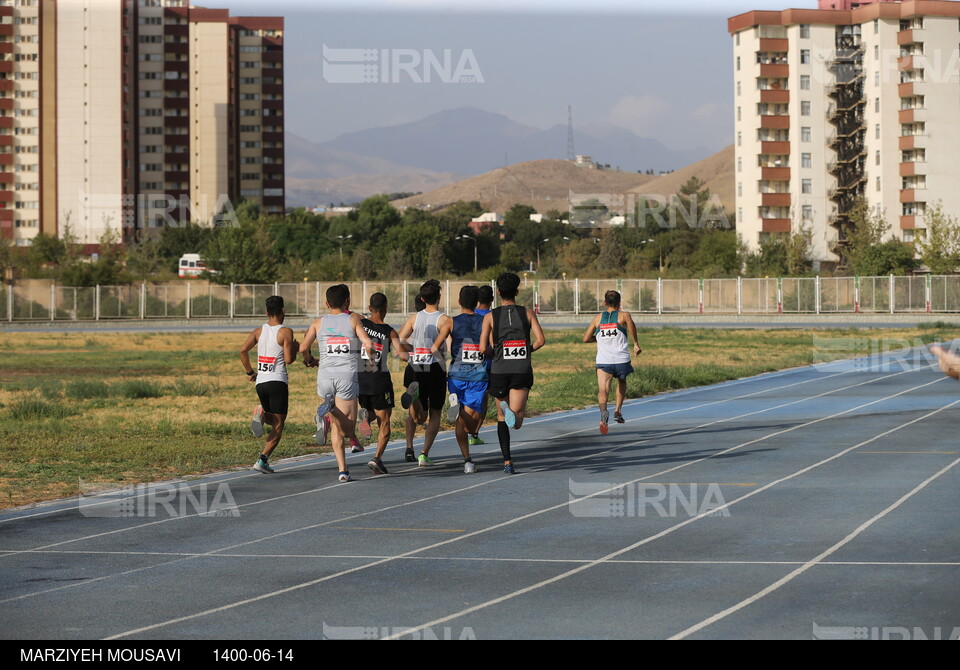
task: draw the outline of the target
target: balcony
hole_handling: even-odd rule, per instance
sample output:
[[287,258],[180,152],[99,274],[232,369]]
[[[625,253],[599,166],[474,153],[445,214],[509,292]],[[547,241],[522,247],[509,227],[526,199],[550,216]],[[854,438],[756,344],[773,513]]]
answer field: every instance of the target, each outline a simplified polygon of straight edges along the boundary
[[925,174],[925,163],[921,162],[903,162],[899,164],[899,175],[902,177],[922,175]]
[[765,181],[789,181],[791,177],[791,169],[788,167],[763,167],[761,170],[761,179]]
[[911,70],[915,69],[915,59],[913,55],[909,55],[904,57],[900,57],[897,62],[898,62],[898,70],[903,71]]
[[14,50],[14,45],[10,42],[0,42],[0,54],[12,54]]
[[919,217],[915,215],[902,215],[900,218],[900,228],[903,230],[912,230],[917,228],[918,219]]
[[763,193],[761,196],[761,204],[765,207],[789,207],[791,204],[791,195],[788,193]]
[[767,78],[789,78],[789,65],[783,64],[761,64],[760,69],[760,76]]
[[0,37],[4,36],[8,36],[12,37],[14,34],[14,26],[11,24],[0,24]]
[[761,141],[761,153],[769,155],[790,155],[790,142],[786,141]]
[[922,108],[899,110],[899,123],[905,123],[923,122],[927,121],[927,111]]
[[13,61],[5,60],[0,60],[0,73],[12,73],[14,64]]
[[902,203],[925,202],[926,194],[926,189],[906,189],[900,191],[899,201]]
[[14,100],[11,98],[6,98],[0,97],[0,110],[12,110],[14,106]]
[[14,13],[14,8],[11,6],[0,6],[0,17],[12,17]]
[[14,90],[14,81],[10,79],[0,79],[0,91],[10,91]]
[[913,97],[915,94],[915,83],[902,83],[898,85],[898,94],[900,98],[907,97]]
[[13,117],[7,116],[0,116],[0,128],[13,128],[14,124],[14,120]]
[[760,92],[760,102],[770,104],[782,104],[789,103],[790,99],[789,90],[764,90]]
[[791,232],[791,219],[761,219],[762,223],[761,231],[771,233],[787,233]]
[[928,139],[926,135],[908,135],[899,137],[899,148],[901,151],[914,149],[927,148],[927,141]]
[[189,37],[189,25],[184,25],[166,24],[164,27],[164,34],[169,35],[186,38]]
[[785,53],[789,51],[789,39],[765,38],[760,38],[759,52],[778,53]]
[[790,117],[787,115],[762,115],[760,118],[760,128],[765,129],[790,129]]
[[908,45],[917,42],[920,35],[916,34],[918,31],[910,30],[899,31],[897,38],[897,44],[900,46]]

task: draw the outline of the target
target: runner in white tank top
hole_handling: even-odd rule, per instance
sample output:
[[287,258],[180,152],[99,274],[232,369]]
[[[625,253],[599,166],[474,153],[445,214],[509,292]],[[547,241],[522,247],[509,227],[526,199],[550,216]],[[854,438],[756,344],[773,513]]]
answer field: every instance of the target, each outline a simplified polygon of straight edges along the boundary
[[[287,365],[295,361],[299,345],[294,338],[292,329],[282,326],[285,317],[283,298],[279,296],[270,296],[265,302],[268,322],[250,333],[241,348],[240,359],[249,380],[256,383],[256,388],[260,401],[251,423],[251,430],[257,438],[262,436],[264,423],[271,426],[271,431],[267,436],[263,451],[253,467],[264,474],[274,472],[268,461],[270,455],[279,443],[288,410],[288,378]],[[250,364],[249,352],[255,345],[257,349],[257,359],[255,367]]]
[[594,317],[587,329],[582,340],[586,343],[597,342],[596,364],[598,383],[598,401],[601,417],[599,430],[602,436],[608,433],[609,414],[607,409],[610,381],[617,378],[616,404],[614,419],[617,423],[625,423],[621,411],[626,392],[627,376],[633,372],[629,347],[628,336],[634,340],[634,354],[641,354],[635,323],[629,313],[620,310],[621,296],[617,291],[607,291],[605,295],[606,311]]

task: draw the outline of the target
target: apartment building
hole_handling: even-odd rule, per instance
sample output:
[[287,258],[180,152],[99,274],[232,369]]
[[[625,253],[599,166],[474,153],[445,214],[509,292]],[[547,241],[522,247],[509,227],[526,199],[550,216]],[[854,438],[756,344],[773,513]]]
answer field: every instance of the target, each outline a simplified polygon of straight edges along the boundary
[[0,0],[0,236],[24,247],[39,233],[62,235],[67,225],[81,243],[95,244],[106,230],[115,230],[128,242],[165,226],[194,221],[211,222],[243,198],[258,203],[265,213],[284,213],[283,145],[283,19],[278,17],[230,17],[228,10],[197,7],[181,0]]
[[812,232],[814,261],[829,265],[839,262],[837,251],[851,227],[850,212],[858,199],[864,198],[872,211],[885,215],[893,236],[908,242],[924,234],[923,215],[928,205],[939,201],[947,212],[960,215],[960,162],[960,68],[960,2],[943,0],[868,1],[820,0],[818,8],[747,12],[729,19],[728,25],[734,44],[737,229],[753,251],[766,236],[807,228]]

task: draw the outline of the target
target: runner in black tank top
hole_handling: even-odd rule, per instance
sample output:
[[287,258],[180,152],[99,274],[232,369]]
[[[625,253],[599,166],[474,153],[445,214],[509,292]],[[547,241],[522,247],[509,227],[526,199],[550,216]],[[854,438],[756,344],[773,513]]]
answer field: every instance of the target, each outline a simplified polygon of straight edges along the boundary
[[545,338],[535,313],[528,308],[516,305],[515,300],[520,284],[520,277],[513,273],[504,273],[497,278],[497,286],[501,306],[484,317],[481,341],[493,357],[490,376],[489,393],[498,400],[498,435],[506,474],[514,474],[510,450],[510,428],[519,429],[522,425],[530,389],[533,385],[531,354],[545,345]]

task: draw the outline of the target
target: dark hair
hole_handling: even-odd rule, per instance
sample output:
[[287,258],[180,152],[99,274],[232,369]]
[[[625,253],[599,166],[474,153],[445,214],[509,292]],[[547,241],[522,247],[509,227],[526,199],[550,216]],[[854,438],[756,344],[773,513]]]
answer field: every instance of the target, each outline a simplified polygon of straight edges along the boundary
[[426,305],[434,305],[438,304],[440,297],[440,282],[436,280],[429,280],[421,286],[420,295]]
[[480,286],[478,289],[478,304],[485,305],[491,305],[493,301],[493,291],[490,286],[485,284]]
[[388,301],[386,295],[378,292],[370,296],[369,305],[370,311],[385,314],[387,310]]
[[423,300],[422,295],[419,294],[414,297],[414,302],[415,312],[419,312],[424,310],[426,306]]
[[350,296],[349,288],[344,284],[338,284],[328,288],[326,292],[326,301],[331,308],[336,309],[342,309],[345,305]]
[[497,288],[502,298],[513,300],[517,296],[519,288],[521,282],[520,278],[517,274],[510,272],[500,274],[496,281]]
[[270,296],[265,301],[266,312],[268,316],[274,317],[278,317],[284,308],[284,299],[280,296]]
[[614,290],[610,290],[605,293],[604,301],[607,306],[619,308],[621,301],[621,294]]
[[475,286],[465,286],[461,288],[459,296],[459,303],[463,308],[470,309],[475,309],[478,303],[479,293],[479,289]]

